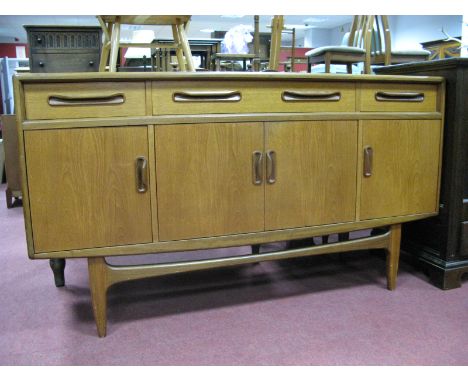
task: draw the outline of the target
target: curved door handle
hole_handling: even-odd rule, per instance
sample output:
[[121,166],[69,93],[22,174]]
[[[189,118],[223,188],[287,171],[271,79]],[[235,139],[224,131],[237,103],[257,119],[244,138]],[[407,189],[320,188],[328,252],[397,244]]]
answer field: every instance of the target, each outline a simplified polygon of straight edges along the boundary
[[364,177],[370,177],[372,174],[373,151],[372,147],[368,146],[367,145],[364,149],[364,166],[363,173]]
[[276,152],[272,150],[271,150],[266,153],[267,158],[267,183],[270,184],[274,184],[276,181],[276,169],[277,163]]
[[136,159],[136,184],[137,192],[140,193],[144,193],[147,191],[148,185],[148,173],[147,168],[148,170],[147,160],[145,157],[141,156]]
[[254,185],[261,185],[263,180],[263,168],[262,164],[263,160],[263,155],[264,154],[259,151],[254,151],[252,155],[252,168],[253,178],[252,180]]

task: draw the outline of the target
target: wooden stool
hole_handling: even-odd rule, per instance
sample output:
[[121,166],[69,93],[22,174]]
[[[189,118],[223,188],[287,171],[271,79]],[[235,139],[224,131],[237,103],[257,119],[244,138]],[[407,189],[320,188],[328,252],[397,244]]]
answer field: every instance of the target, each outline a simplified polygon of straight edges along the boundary
[[[169,15],[159,16],[138,16],[125,15],[121,16],[97,16],[103,30],[104,38],[99,69],[104,72],[109,58],[109,72],[116,72],[117,57],[119,49],[124,47],[155,48],[175,48],[180,71],[195,71],[190,48],[186,32],[187,26],[190,20],[190,16]],[[171,25],[173,34],[174,43],[167,43],[163,44],[157,43],[120,43],[120,28],[122,24],[141,25]]]

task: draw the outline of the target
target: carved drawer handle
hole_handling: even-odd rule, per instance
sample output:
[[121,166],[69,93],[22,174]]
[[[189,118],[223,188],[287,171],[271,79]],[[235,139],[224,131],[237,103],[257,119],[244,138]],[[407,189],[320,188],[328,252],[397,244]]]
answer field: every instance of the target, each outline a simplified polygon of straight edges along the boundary
[[340,101],[341,97],[341,92],[337,91],[293,91],[289,90],[283,92],[281,97],[283,101],[288,102],[319,101]]
[[81,105],[79,106],[107,105],[117,105],[125,103],[125,96],[120,93],[118,94],[105,95],[89,96],[79,96],[57,95],[53,95],[49,97],[48,102],[49,106],[74,106]]
[[375,99],[380,102],[424,102],[424,93],[416,92],[390,92],[380,91],[375,93]]
[[240,91],[222,90],[220,91],[185,91],[177,92],[173,93],[173,98],[174,102],[239,102],[242,97]]
[[137,192],[140,193],[144,193],[147,191],[148,183],[147,159],[145,157],[141,156],[136,159],[136,170]]

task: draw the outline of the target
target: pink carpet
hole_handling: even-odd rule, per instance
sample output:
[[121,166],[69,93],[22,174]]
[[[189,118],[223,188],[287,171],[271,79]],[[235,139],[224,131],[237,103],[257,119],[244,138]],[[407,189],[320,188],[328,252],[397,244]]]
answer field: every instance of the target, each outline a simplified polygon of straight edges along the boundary
[[[2,262],[0,269],[0,365],[468,365],[468,284],[456,290],[443,291],[431,285],[425,276],[402,259],[396,292],[388,292],[385,287],[385,264],[383,255],[363,252],[266,263],[176,275],[118,285],[111,289],[108,296],[108,336],[102,339],[97,337],[91,309],[86,259],[67,260],[65,272],[66,287],[55,288],[48,262],[27,259],[22,208],[6,209],[3,183],[0,187],[0,255]],[[224,254],[248,254],[249,246],[201,254],[206,257]],[[188,254],[163,255],[184,257]]]

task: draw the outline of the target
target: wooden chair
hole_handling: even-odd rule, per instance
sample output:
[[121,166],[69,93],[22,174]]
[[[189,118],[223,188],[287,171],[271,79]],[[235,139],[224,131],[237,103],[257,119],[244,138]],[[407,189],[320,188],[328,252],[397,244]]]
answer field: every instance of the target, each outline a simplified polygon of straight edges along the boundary
[[[97,16],[103,31],[104,37],[99,70],[104,72],[109,58],[109,72],[116,72],[118,52],[120,48],[128,47],[151,48],[172,48],[176,49],[179,71],[195,71],[193,60],[186,32],[187,27],[190,20],[190,16],[171,15],[157,16],[136,16],[125,15],[121,16]],[[120,43],[120,29],[122,24],[141,25],[171,25],[173,35],[174,43],[159,44],[153,43]]]
[[[345,44],[334,46],[325,46],[313,49],[309,51],[305,54],[308,59],[308,72],[311,72],[311,68],[313,64],[325,64],[325,72],[330,73],[331,64],[343,64],[347,66],[347,72],[352,75],[352,65],[361,62],[365,62],[366,58],[366,53],[369,49],[370,41],[365,40],[368,18],[365,16],[354,16],[347,43]],[[368,73],[365,69],[365,73]]]
[[370,65],[386,65],[405,63],[419,61],[425,61],[429,59],[430,55],[430,51],[422,49],[412,50],[398,50],[392,49],[390,27],[389,28],[388,16],[382,15],[374,16],[368,16],[368,37],[370,40],[370,51],[367,58],[367,62],[369,63],[369,74],[370,72]]

